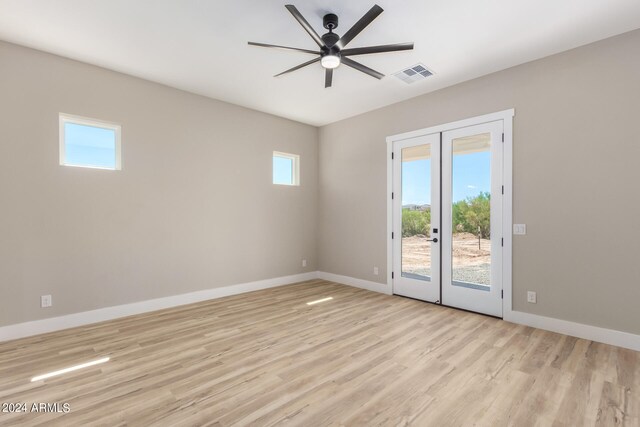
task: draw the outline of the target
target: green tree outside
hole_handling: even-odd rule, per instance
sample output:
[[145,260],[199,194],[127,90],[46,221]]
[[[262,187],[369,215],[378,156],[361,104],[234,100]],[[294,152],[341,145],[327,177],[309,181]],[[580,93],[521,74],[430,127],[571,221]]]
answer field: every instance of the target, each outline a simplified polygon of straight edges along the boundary
[[426,210],[422,211],[416,210],[403,209],[402,214],[402,233],[403,237],[409,237],[417,235],[423,235],[428,237],[430,235],[431,223],[431,210]]
[[[482,192],[478,195],[453,203],[452,210],[453,228],[454,232],[467,232],[476,235],[480,229],[481,238],[490,239],[490,199],[491,197],[489,192]],[[408,237],[419,235],[430,236],[431,224],[431,210],[426,210],[422,211],[416,210],[403,209],[402,214],[402,237]]]
[[483,238],[490,239],[490,200],[491,196],[489,192],[481,192],[478,196],[465,199],[454,203],[452,208],[453,230],[460,232],[468,232],[477,235],[479,230]]

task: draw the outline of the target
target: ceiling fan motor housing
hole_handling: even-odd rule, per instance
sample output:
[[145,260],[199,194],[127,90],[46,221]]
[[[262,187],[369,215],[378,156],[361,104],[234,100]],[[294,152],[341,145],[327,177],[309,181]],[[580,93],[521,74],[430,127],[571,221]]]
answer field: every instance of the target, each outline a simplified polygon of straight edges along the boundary
[[331,49],[337,43],[340,38],[338,35],[332,32],[329,32],[321,36],[323,42],[324,42],[325,46]]

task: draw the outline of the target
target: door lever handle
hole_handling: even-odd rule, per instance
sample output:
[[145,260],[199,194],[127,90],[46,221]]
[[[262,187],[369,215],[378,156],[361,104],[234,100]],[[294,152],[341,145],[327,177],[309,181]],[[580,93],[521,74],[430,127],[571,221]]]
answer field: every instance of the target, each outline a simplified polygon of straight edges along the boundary
[[428,239],[428,241],[436,243],[438,242],[438,238],[434,238],[432,239]]

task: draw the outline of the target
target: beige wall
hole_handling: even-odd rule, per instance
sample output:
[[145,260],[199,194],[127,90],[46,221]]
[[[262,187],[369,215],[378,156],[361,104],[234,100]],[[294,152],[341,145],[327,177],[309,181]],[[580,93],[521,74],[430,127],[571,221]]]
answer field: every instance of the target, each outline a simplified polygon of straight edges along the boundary
[[[317,154],[317,128],[205,98],[63,58],[0,42],[0,326],[170,295],[316,270]],[[64,167],[58,165],[58,112],[63,112],[117,122],[122,125],[123,169],[117,172]],[[271,185],[272,150],[295,153],[301,156],[301,186],[297,188]],[[52,293],[54,306],[45,310],[39,307],[39,296]],[[303,256],[308,260],[307,268],[300,267]]]
[[[640,30],[487,76],[323,127],[320,131],[320,177],[319,268],[324,271],[383,283],[386,279],[386,136],[515,107],[514,134],[514,223],[527,223],[527,236],[514,236],[513,262],[514,309],[577,322],[640,334],[640,223],[640,141],[638,127],[640,112]],[[538,303],[534,305],[526,302],[526,290],[538,291]],[[380,268],[379,276],[372,275],[374,265]]]
[[[187,292],[310,271],[319,270],[383,283],[386,276],[386,136],[510,108],[517,109],[514,124],[514,222],[528,224],[528,236],[514,236],[514,309],[640,334],[640,284],[639,239],[640,199],[638,195],[640,144],[636,128],[640,103],[640,30],[458,85],[320,128],[318,145],[318,129],[0,41],[0,326]],[[58,112],[88,116],[121,123],[123,131],[123,171],[116,172],[62,167],[58,165]],[[301,154],[302,186],[298,189],[270,185],[272,150]],[[53,294],[54,307],[39,309],[39,295]],[[538,291],[538,305],[526,304],[526,290]],[[301,258],[309,260],[307,268],[301,268]],[[373,266],[380,267],[380,275],[373,276]]]

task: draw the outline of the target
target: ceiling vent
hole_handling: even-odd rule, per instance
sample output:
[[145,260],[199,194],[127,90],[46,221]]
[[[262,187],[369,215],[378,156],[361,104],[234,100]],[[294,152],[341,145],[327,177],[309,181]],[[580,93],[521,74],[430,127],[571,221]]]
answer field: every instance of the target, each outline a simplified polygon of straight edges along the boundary
[[428,69],[424,64],[418,64],[411,67],[398,72],[393,75],[408,84],[409,84],[426,79],[428,77],[433,75],[433,72]]

